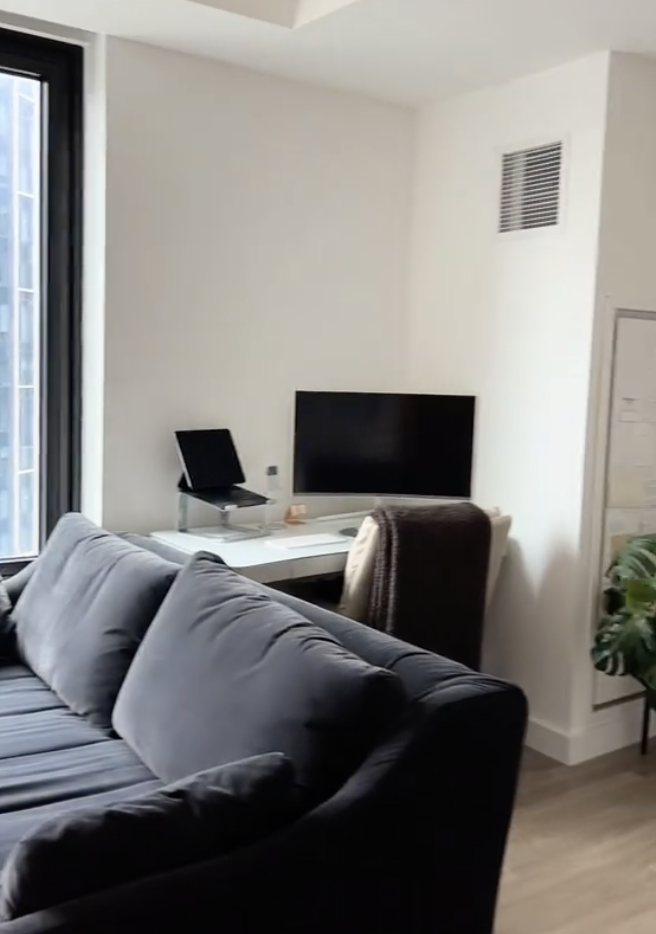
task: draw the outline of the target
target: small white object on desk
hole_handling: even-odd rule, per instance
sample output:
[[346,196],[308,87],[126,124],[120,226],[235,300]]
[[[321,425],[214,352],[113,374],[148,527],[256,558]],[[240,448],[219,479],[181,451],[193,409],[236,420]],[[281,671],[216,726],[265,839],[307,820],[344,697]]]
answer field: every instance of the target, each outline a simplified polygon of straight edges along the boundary
[[340,515],[330,520],[323,519],[314,524],[309,520],[300,525],[273,531],[267,538],[257,538],[231,542],[213,538],[213,528],[192,529],[188,532],[170,531],[152,532],[151,537],[187,555],[202,551],[218,555],[230,566],[245,576],[261,583],[270,583],[313,576],[343,572],[354,538],[339,534],[346,524],[359,525],[362,517]]

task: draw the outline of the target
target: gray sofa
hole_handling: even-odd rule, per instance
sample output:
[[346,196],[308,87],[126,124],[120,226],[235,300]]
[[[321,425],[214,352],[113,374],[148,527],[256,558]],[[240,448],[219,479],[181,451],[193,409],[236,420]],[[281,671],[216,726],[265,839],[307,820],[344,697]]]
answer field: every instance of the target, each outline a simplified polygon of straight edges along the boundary
[[[512,810],[527,714],[525,698],[519,689],[469,670],[291,597],[239,579],[234,585],[261,621],[278,612],[298,614],[357,659],[393,676],[402,693],[390,701],[389,718],[371,710],[331,739],[342,754],[346,734],[358,734],[359,747],[347,776],[335,770],[333,786],[323,787],[279,828],[230,852],[135,878],[0,924],[0,934],[67,934],[71,932],[222,931],[246,934],[276,929],[291,932],[375,931],[379,934],[491,934],[500,872]],[[79,670],[59,681],[49,668],[48,652],[38,654],[38,664],[61,689],[55,690],[26,665],[21,645],[21,602],[33,582],[34,566],[6,582],[17,620],[9,627],[0,672],[0,862],[6,861],[19,839],[37,832],[43,821],[148,796],[164,787],[167,778],[151,767],[155,761],[165,774],[171,761],[183,775],[180,746],[169,748],[166,728],[158,730],[154,750],[147,718],[159,714],[145,699],[133,704],[136,671],[174,671],[155,649],[166,642],[162,614],[172,613],[173,587],[128,661],[124,689],[132,672],[132,690],[119,695],[118,705],[131,710],[113,723],[127,723],[128,742],[90,713],[76,713],[61,697],[70,695],[79,707]],[[212,731],[223,736],[214,707],[216,686],[206,672],[202,688],[178,697],[178,704],[210,739],[189,753],[191,768],[205,755],[213,762]],[[137,536],[124,536],[130,547],[154,550],[179,584],[180,556]],[[287,752],[299,772],[306,768],[305,751],[291,743]],[[239,736],[240,718],[235,716],[228,744],[249,747]],[[164,677],[157,689],[163,705],[173,678]],[[196,627],[185,629],[184,651],[194,643]],[[275,732],[271,753],[284,746],[284,733]],[[195,613],[196,591],[189,590],[189,615]],[[330,761],[323,760],[319,774],[332,774]],[[248,710],[244,716],[251,724],[262,712]],[[65,867],[70,874],[80,871],[80,860]],[[375,723],[375,735],[365,736],[368,722]],[[265,737],[253,753],[268,751]],[[271,700],[274,708],[281,696],[279,686]],[[221,613],[230,612],[230,602],[223,601]],[[150,768],[134,747],[148,757]]]

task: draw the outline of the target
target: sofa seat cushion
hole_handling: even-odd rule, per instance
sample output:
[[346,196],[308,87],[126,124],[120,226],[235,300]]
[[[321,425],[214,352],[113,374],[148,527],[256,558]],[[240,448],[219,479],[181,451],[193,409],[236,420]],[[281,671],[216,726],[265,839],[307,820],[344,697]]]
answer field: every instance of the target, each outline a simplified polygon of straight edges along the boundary
[[0,898],[0,920],[9,920],[148,876],[208,860],[261,840],[298,816],[293,808],[294,774],[290,761],[280,754],[270,754],[199,773],[145,795],[105,806],[88,806],[71,813],[61,814],[38,826],[15,846],[3,868]]
[[27,666],[19,663],[10,663],[0,662],[0,718],[13,714],[36,712],[52,709],[60,709],[66,706]]
[[106,733],[70,711],[41,680],[22,665],[0,666],[0,865],[4,861],[15,843],[40,822],[65,810],[86,806],[90,803],[108,803],[158,788],[162,785],[122,740],[109,738]]
[[88,717],[91,722],[108,730],[111,726],[111,714],[119,689],[136,650],[178,571],[179,567],[137,547],[99,528],[81,515],[69,514],[59,521],[38,559],[13,611],[19,655],[76,713]]
[[335,638],[255,588],[208,553],[194,556],[180,573],[139,649],[119,695],[112,720],[116,729],[160,779],[173,782],[191,773],[263,753],[281,751],[292,761],[304,800],[320,799],[333,793],[359,765],[406,702],[401,682],[394,674],[372,666],[346,650]]

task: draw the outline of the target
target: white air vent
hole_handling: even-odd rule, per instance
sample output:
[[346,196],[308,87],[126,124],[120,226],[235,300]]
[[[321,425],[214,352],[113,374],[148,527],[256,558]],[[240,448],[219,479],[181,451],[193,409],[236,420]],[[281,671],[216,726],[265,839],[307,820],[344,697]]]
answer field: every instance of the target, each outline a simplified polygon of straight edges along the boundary
[[554,226],[559,223],[563,144],[560,143],[503,154],[500,223],[499,229],[502,233]]

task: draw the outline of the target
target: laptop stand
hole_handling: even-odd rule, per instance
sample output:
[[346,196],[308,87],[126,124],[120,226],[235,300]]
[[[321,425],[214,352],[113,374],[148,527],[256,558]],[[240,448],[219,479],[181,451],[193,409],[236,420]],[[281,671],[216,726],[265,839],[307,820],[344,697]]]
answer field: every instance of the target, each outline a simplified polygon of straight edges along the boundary
[[218,510],[220,519],[218,529],[214,532],[205,531],[204,535],[219,541],[232,542],[270,536],[269,530],[231,524],[230,518],[233,513],[240,508],[266,505],[269,501],[266,497],[237,486],[197,491],[190,489],[184,475],[178,485],[178,532],[189,532],[188,514],[189,510],[189,503],[191,499],[210,505]]

